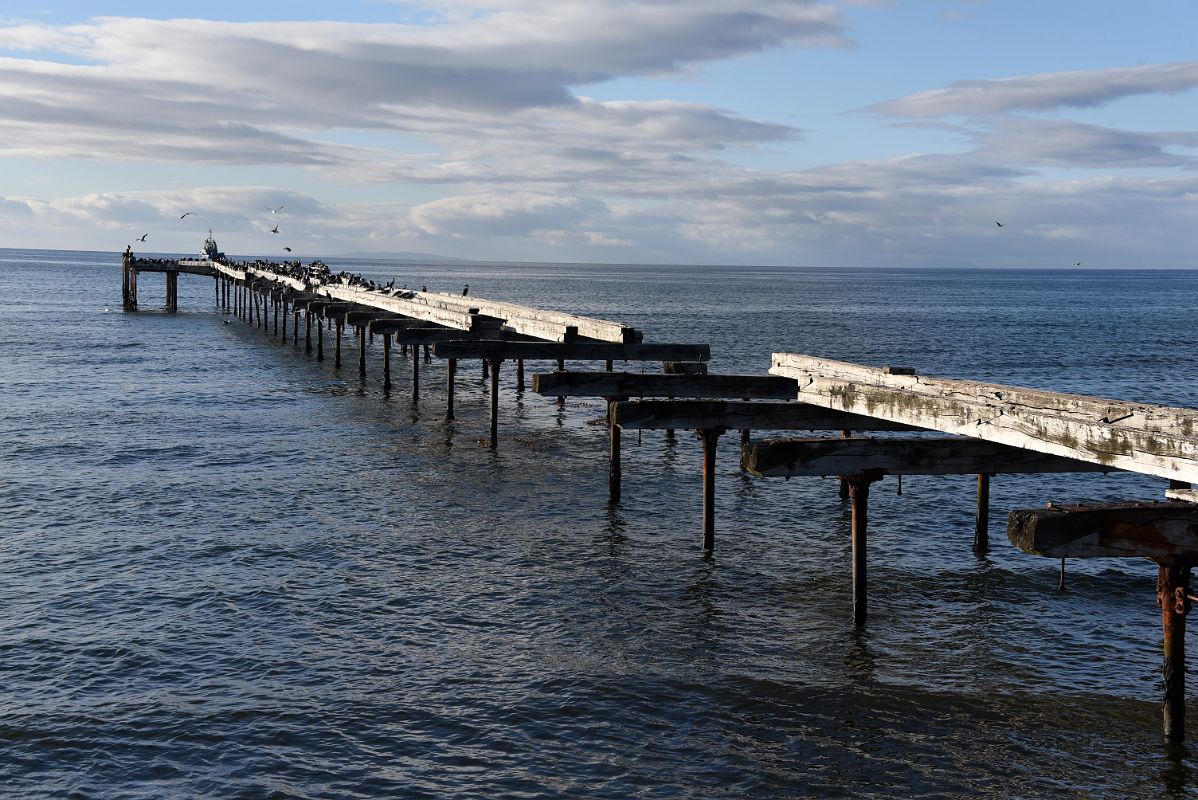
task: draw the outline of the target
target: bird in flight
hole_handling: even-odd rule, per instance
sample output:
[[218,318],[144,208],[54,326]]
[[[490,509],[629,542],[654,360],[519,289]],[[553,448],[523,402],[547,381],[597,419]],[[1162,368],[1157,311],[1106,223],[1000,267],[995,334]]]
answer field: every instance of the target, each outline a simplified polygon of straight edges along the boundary
[[270,232],[273,234],[278,234],[279,232],[278,225],[276,224],[272,230]]
[[285,204],[275,208],[265,207],[270,213],[275,214],[282,210],[285,206]]
[[285,246],[283,249],[288,252],[292,252],[292,248],[288,247]]
[[1075,262],[1075,266],[1081,266],[1081,262]]
[[141,242],[145,242],[148,235],[149,234],[144,234],[138,239],[137,240]]
[[192,212],[188,211],[190,212],[186,212],[179,217],[179,219],[183,219],[187,217],[188,216],[197,214],[195,213],[197,212]]
[[1004,227],[1003,223],[996,221],[995,222],[996,226],[1001,227],[999,228]]

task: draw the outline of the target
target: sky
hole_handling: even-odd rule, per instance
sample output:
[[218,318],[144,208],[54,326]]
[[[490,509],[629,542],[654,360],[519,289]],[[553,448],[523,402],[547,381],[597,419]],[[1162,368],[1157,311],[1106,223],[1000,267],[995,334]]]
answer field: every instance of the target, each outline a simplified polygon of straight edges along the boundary
[[1191,0],[823,0],[340,0],[262,4],[211,0],[175,17],[180,3],[7,1],[0,9],[0,247],[195,252],[211,227],[225,252],[266,256],[419,253],[485,260],[864,267],[1089,267],[1198,268],[1198,4]]

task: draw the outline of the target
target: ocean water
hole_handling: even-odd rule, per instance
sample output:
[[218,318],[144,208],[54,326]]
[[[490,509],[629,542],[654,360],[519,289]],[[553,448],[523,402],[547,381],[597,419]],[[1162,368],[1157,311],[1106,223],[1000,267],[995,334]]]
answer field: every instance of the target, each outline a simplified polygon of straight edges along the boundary
[[[1155,566],[1147,561],[1070,561],[1067,592],[1056,591],[1058,562],[1018,553],[1004,537],[1006,511],[1056,502],[1162,498],[1165,481],[1133,475],[995,477],[992,484],[991,552],[971,553],[975,486],[971,476],[880,481],[870,494],[870,620],[864,632],[850,627],[849,513],[833,479],[757,480],[739,473],[734,436],[720,444],[716,552],[701,553],[700,445],[692,434],[625,433],[623,502],[609,507],[602,403],[516,395],[510,368],[503,374],[499,451],[487,449],[486,389],[475,366],[460,365],[456,422],[444,422],[444,364],[425,367],[418,404],[399,365],[390,397],[380,391],[381,342],[372,344],[364,383],[350,336],[341,372],[215,309],[212,280],[181,276],[178,314],[165,314],[162,276],[141,275],[141,313],[121,313],[118,254],[0,249],[0,609],[0,794],[7,798],[407,798],[1198,797],[1198,763],[1190,746],[1166,747],[1160,734],[1160,617],[1154,601]],[[646,331],[646,341],[710,342],[713,371],[766,373],[771,351],[791,351],[933,373],[1198,408],[1198,272],[930,271],[328,261],[334,267],[435,290],[452,290],[624,321]]]

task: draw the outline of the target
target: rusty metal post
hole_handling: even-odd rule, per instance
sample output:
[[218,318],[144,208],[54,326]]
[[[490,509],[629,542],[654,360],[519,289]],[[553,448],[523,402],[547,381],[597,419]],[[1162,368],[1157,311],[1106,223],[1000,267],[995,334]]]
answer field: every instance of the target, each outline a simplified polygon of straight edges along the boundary
[[178,275],[177,271],[166,271],[166,280],[167,311],[171,313],[177,312],[177,279]]
[[852,510],[851,525],[852,596],[853,612],[853,623],[856,628],[865,625],[867,615],[867,562],[866,553],[868,496],[870,481],[859,478],[848,478],[847,482]]
[[498,420],[499,378],[501,359],[491,359],[490,370],[490,447],[493,450],[497,449],[497,442]]
[[[565,363],[564,359],[558,359],[557,364],[557,371],[565,371]],[[565,396],[559,396],[556,398],[556,402],[559,408],[564,407],[565,405]]]
[[621,500],[622,482],[621,441],[621,428],[615,424],[614,406],[615,398],[609,398],[607,406],[607,413],[609,429],[609,503],[617,503]]
[[367,337],[367,327],[365,324],[358,327],[359,337],[359,377],[364,380],[366,377],[366,359]]
[[978,473],[977,478],[977,504],[974,542],[973,549],[976,553],[986,553],[989,547],[988,530],[990,475],[986,473]]
[[[846,500],[850,498],[850,487],[847,479],[841,476],[839,480],[839,498],[842,500]],[[851,430],[841,430],[841,438],[847,438],[851,436]]]
[[724,429],[703,429],[699,431],[703,447],[703,550],[707,552],[713,551],[715,536],[715,493],[714,495],[717,442]]
[[340,370],[341,364],[341,352],[343,321],[343,317],[338,316],[335,321],[335,368]]
[[1185,678],[1186,670],[1184,642],[1186,615],[1190,607],[1189,594],[1190,564],[1162,564],[1158,566],[1157,600],[1162,609],[1163,645],[1164,656],[1162,670],[1164,693],[1162,706],[1164,735],[1167,740],[1174,742],[1183,741],[1185,734]]
[[454,421],[455,384],[457,359],[448,359],[447,364],[447,404],[446,421]]
[[383,390],[385,393],[390,391],[391,387],[390,353],[391,345],[391,334],[387,333],[383,335]]
[[411,349],[412,361],[412,399],[414,403],[418,401],[419,395],[419,374],[420,354],[418,345],[412,345]]
[[740,442],[742,446],[746,444],[750,441],[751,435],[751,429],[740,429]]

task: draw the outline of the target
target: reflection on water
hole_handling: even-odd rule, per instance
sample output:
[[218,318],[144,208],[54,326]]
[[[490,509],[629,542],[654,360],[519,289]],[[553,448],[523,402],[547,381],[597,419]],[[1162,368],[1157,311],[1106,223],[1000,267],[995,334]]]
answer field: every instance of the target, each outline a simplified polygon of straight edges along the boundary
[[[869,629],[850,628],[849,510],[833,480],[760,481],[738,473],[735,432],[719,447],[716,552],[701,553],[701,448],[690,432],[624,435],[622,502],[607,504],[607,436],[600,404],[514,394],[514,369],[502,373],[499,450],[487,446],[487,386],[465,367],[456,388],[456,422],[445,422],[445,364],[421,365],[421,398],[413,402],[405,362],[394,358],[391,395],[381,392],[381,341],[368,342],[368,378],[357,377],[358,339],[344,337],[342,372],[237,320],[221,326],[207,280],[180,280],[181,313],[109,313],[120,282],[116,256],[0,251],[6,314],[0,318],[0,508],[5,509],[0,566],[0,773],[6,796],[553,797],[1183,797],[1195,794],[1191,750],[1163,746],[1159,730],[1159,624],[1152,564],[1110,560],[1069,562],[1069,592],[1056,593],[1056,562],[1015,553],[1001,534],[1005,509],[1076,500],[1161,497],[1163,482],[1130,475],[999,476],[992,484],[991,552],[972,552],[976,482],[972,477],[907,479],[901,496],[879,484],[871,494]],[[1056,272],[932,272],[338,262],[333,268],[518,301],[628,322],[658,341],[711,343],[714,372],[766,372],[770,352],[791,350],[868,363],[907,363],[927,372],[1198,407],[1198,348],[1176,332],[1195,329],[1198,275],[1102,273],[1102,283]],[[1095,336],[1094,319],[1120,322]]]

